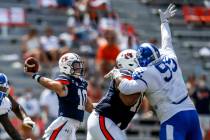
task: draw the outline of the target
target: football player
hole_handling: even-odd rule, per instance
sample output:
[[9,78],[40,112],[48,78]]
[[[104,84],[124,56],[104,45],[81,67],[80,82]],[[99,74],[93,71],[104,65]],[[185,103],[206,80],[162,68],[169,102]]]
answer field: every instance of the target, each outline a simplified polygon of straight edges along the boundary
[[25,112],[23,108],[14,100],[12,96],[8,94],[9,92],[9,88],[8,79],[6,75],[2,73],[0,73],[0,122],[3,126],[6,131],[13,140],[24,140],[24,139],[15,128],[10,121],[8,115],[9,111],[11,111],[12,110],[19,119],[23,121],[23,125],[31,129],[32,129],[35,124],[31,119]]
[[[115,82],[115,80],[111,80],[110,86],[106,95],[98,104],[95,108],[95,109],[91,114],[88,119],[88,125],[87,140],[126,140],[126,137],[123,131],[126,128],[133,117],[138,110],[140,106],[143,96],[140,92],[136,92],[136,94],[129,95],[125,95],[121,94],[119,90],[117,88]],[[117,57],[116,60],[117,66],[120,70],[120,72],[123,76],[123,78],[130,80],[132,75],[133,70],[138,67],[138,64],[136,58],[136,51],[134,50],[128,49],[130,50],[125,50],[120,53]]]
[[[89,112],[91,112],[93,107],[91,102],[90,101],[87,96],[87,81],[82,78],[84,71],[83,63],[78,55],[74,53],[65,53],[59,60],[59,66],[60,72],[61,74],[54,80],[40,75],[36,73],[32,74],[32,78],[37,81],[40,85],[53,91],[57,94],[59,102],[59,114],[58,118],[54,121],[52,123],[47,129],[44,134],[43,139],[48,140],[76,140],[76,134],[75,134],[78,128],[83,120],[85,110]],[[26,72],[30,72],[26,64],[25,66],[25,70]]]
[[115,80],[121,93],[128,95],[138,92],[144,93],[155,110],[157,115],[161,122],[160,136],[160,140],[202,140],[201,131],[199,124],[198,115],[195,108],[193,103],[188,95],[187,89],[184,82],[181,70],[179,66],[177,57],[173,48],[171,34],[168,22],[168,19],[174,16],[176,11],[174,6],[176,5],[170,4],[167,10],[163,12],[159,9],[161,24],[161,28],[162,46],[159,51],[155,45],[147,43],[144,43],[139,46],[137,50],[137,57],[140,67],[136,69],[133,75],[133,80],[128,80],[121,77],[121,72],[117,69],[113,69],[109,74],[109,76],[112,76]]

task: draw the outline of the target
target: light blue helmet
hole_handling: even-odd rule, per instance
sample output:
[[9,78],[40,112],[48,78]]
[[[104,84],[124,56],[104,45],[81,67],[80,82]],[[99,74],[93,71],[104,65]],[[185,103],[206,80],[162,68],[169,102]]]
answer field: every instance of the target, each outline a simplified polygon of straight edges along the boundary
[[8,88],[9,88],[8,79],[6,75],[2,73],[0,73],[0,92],[7,92]]
[[149,64],[153,64],[154,62],[160,58],[160,53],[158,49],[154,44],[148,43],[142,43],[139,47],[138,45],[137,52],[137,59],[139,63],[139,64],[141,67],[145,67],[149,65]]

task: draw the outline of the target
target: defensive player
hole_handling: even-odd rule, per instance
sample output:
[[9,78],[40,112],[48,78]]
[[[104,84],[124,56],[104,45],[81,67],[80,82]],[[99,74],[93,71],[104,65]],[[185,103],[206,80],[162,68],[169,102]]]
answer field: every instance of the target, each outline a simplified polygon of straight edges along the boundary
[[199,124],[198,116],[195,108],[189,96],[188,97],[187,89],[184,82],[181,70],[178,64],[178,60],[173,47],[172,42],[170,29],[168,23],[168,19],[175,15],[175,5],[170,4],[168,8],[165,12],[160,11],[161,26],[162,46],[159,51],[153,44],[144,43],[138,47],[137,52],[137,56],[140,67],[136,69],[133,75],[133,80],[129,80],[121,78],[119,70],[113,69],[109,74],[109,76],[112,76],[115,80],[121,93],[128,95],[133,93],[140,92],[144,93],[155,110],[157,115],[161,122],[160,140],[202,140],[201,132]]
[[[126,135],[121,131],[126,128],[128,124],[138,110],[142,100],[143,94],[139,93],[138,93],[131,95],[122,95],[116,87],[115,82],[113,79],[110,84],[110,86],[106,95],[99,103],[95,108],[95,111],[92,112],[88,119],[88,127],[87,140],[126,140]],[[118,56],[116,60],[117,66],[117,67],[121,69],[120,73],[124,76],[122,78],[131,79],[132,73],[134,69],[138,67],[138,64],[136,58],[136,51],[134,50],[123,50]]]
[[[87,97],[87,81],[85,81],[82,77],[84,73],[83,63],[78,55],[74,53],[67,53],[62,56],[59,60],[59,67],[61,74],[54,80],[47,78],[36,73],[34,73],[32,77],[40,84],[46,88],[47,88],[56,92],[58,96],[59,104],[59,116],[47,129],[43,137],[46,140],[76,140],[76,134],[75,136],[76,131],[80,125],[83,120],[84,112],[84,110],[91,112],[93,107],[90,101]],[[30,72],[28,68],[25,65],[25,70],[26,72]]]
[[32,129],[35,124],[31,119],[25,112],[21,106],[8,94],[9,90],[9,88],[8,79],[6,75],[2,73],[0,73],[0,122],[3,126],[6,131],[10,136],[13,140],[24,140],[24,139],[18,132],[11,123],[8,116],[9,111],[12,110],[16,115],[19,119],[23,121],[23,125],[27,127]]

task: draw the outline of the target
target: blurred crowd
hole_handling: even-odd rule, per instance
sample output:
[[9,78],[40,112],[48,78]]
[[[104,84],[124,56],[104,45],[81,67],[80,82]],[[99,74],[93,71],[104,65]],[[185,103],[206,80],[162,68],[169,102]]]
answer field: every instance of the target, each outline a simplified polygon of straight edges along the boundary
[[194,75],[190,75],[187,80],[186,83],[189,93],[190,96],[194,102],[196,108],[199,115],[200,124],[202,129],[203,136],[207,138],[205,139],[208,140],[210,139],[210,88],[208,84],[207,86],[207,79],[206,75],[202,75],[199,77],[198,78]]

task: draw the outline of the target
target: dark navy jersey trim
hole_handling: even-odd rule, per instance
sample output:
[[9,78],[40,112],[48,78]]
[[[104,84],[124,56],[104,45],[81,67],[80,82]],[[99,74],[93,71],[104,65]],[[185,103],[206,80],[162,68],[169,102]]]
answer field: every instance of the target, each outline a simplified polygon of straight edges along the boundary
[[172,102],[172,104],[179,104],[186,100],[188,97],[188,95],[187,95],[179,101],[177,102]]
[[146,81],[144,79],[140,78],[141,79],[137,79],[143,81],[146,85],[148,88],[148,85]]

